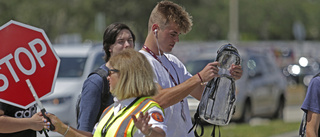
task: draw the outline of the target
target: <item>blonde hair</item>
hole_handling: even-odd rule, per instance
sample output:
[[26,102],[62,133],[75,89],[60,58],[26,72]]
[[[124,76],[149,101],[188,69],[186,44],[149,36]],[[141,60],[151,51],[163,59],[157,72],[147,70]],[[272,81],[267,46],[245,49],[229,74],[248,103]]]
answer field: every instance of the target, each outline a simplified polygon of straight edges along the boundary
[[190,31],[193,24],[192,21],[192,16],[190,16],[188,12],[182,7],[177,4],[170,1],[160,1],[155,7],[151,13],[149,20],[148,26],[149,30],[147,31],[150,31],[153,24],[158,24],[161,29],[165,28],[168,23],[172,22],[176,24],[179,28],[181,32],[185,34],[189,32]]
[[153,69],[144,55],[138,52],[133,49],[126,49],[112,56],[109,61],[110,66],[111,66],[115,69],[119,70],[119,79],[115,87],[112,92],[112,94],[116,97],[121,100],[133,97],[154,96],[157,92],[157,87],[155,83],[154,82],[154,76]]

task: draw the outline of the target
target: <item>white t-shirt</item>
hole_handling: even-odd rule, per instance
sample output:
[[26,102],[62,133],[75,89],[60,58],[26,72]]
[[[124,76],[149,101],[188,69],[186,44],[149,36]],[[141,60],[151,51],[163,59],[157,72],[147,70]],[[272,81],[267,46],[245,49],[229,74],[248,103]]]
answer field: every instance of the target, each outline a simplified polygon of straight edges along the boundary
[[[183,103],[180,102],[169,107],[165,109],[164,108],[165,114],[165,123],[167,126],[167,136],[170,137],[193,137],[195,133],[191,132],[188,135],[188,132],[192,126],[191,118],[188,105],[187,98],[183,98]],[[158,56],[158,57],[161,61],[165,67],[166,67],[177,83],[178,84],[182,83],[188,79],[193,76],[187,71],[187,70],[183,63],[176,57],[174,55],[165,53],[164,55]],[[148,52],[141,50],[139,52],[145,55],[153,68],[153,72],[154,71],[156,76],[157,82],[163,89],[173,87],[175,86],[175,84],[171,78],[169,74],[159,61],[158,61],[151,55]],[[183,112],[187,120],[183,120],[182,116],[182,112]]]

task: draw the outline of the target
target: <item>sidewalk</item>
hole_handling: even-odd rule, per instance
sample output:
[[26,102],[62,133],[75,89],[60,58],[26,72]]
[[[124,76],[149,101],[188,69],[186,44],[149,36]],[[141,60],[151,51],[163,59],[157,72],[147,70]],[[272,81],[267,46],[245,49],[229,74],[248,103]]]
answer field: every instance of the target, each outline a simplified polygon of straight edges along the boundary
[[299,135],[299,131],[298,130],[296,131],[290,132],[278,135],[272,136],[270,137],[299,137],[298,133]]
[[[289,122],[300,122],[302,118],[303,113],[300,108],[300,105],[295,105],[291,106],[286,106],[284,113],[284,121]],[[298,129],[295,131],[289,132],[282,134],[271,136],[272,137],[299,137],[299,129]]]

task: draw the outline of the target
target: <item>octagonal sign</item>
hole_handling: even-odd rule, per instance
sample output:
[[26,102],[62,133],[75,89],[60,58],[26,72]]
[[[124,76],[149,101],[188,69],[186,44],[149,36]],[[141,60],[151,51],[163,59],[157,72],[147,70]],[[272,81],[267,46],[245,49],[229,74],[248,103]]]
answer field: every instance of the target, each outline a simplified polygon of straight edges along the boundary
[[35,103],[35,99],[28,86],[27,81],[30,81],[39,98],[42,98],[52,93],[57,75],[60,62],[59,58],[55,52],[48,38],[43,30],[26,24],[25,24],[12,20],[0,27],[0,102],[2,102],[22,108],[26,109]]

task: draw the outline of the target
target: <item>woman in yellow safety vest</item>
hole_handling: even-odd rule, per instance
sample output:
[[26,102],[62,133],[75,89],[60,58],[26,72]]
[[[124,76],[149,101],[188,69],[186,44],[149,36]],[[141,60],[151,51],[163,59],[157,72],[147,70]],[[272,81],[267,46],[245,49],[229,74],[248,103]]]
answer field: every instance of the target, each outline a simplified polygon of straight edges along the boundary
[[[110,90],[114,97],[114,104],[106,108],[101,116],[92,133],[78,130],[71,127],[61,122],[57,117],[52,114],[46,114],[51,119],[52,123],[55,127],[55,131],[67,137],[81,136],[94,137],[143,137],[141,136],[164,137],[166,134],[166,126],[164,123],[164,113],[162,108],[149,96],[154,96],[157,92],[157,88],[154,82],[154,74],[150,65],[144,55],[132,49],[126,49],[111,57],[107,65],[109,69],[109,74],[107,78],[109,80]],[[47,126],[45,128],[50,129]]]

